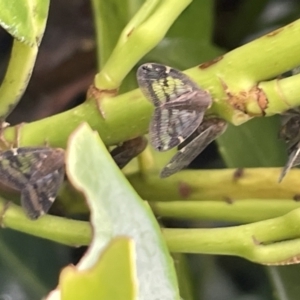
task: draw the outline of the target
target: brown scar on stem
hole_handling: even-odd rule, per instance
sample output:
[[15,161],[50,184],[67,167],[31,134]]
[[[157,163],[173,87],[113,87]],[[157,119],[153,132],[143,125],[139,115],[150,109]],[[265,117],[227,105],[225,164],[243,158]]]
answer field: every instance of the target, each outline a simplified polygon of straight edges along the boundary
[[223,198],[226,203],[229,204],[234,204],[235,200],[234,202],[234,199],[228,196],[224,196]]
[[245,173],[244,170],[244,168],[238,168],[234,171],[233,176],[233,181],[235,181],[235,182],[239,179],[243,177]]
[[280,33],[284,28],[281,28],[277,29],[267,34],[266,33],[266,37],[272,37]]
[[263,264],[271,266],[271,265],[275,265],[276,267],[276,265],[281,266],[288,265],[299,264],[300,262],[300,254],[298,255],[296,255],[292,257],[282,261],[271,263],[263,263]]
[[129,37],[131,35],[135,28],[134,27],[127,33],[127,37]]
[[223,59],[223,56],[218,56],[220,57],[217,57],[210,61],[203,63],[198,66],[201,69],[205,69],[217,63],[218,62]]
[[191,193],[191,189],[190,185],[184,182],[179,182],[178,190],[181,197],[183,198],[187,198],[189,197]]
[[[230,92],[229,88],[225,81],[221,78],[219,78],[220,81],[224,91],[226,94],[228,99],[227,102],[235,109],[241,111],[246,114],[247,113],[244,101],[245,96],[245,92],[241,92],[237,95]],[[243,101],[240,100],[244,99],[243,100]]]
[[252,239],[254,244],[257,245],[261,245],[261,243],[253,234]]
[[297,202],[300,201],[300,194],[297,194],[293,196],[293,200]]
[[101,107],[101,99],[102,99],[107,96],[110,97],[115,97],[113,96],[117,95],[118,89],[111,89],[113,90],[103,89],[103,90],[96,88],[93,84],[91,85],[90,85],[87,91],[87,99],[93,99],[96,101],[97,107],[99,112],[103,118],[104,119],[106,119],[105,114]]
[[256,85],[250,89],[249,92],[250,95],[254,95],[255,98],[259,107],[261,110],[263,116],[265,116],[266,112],[265,111],[268,107],[269,102],[266,95],[262,89],[257,85]]
[[[220,81],[224,91],[226,93],[227,97],[227,101],[233,108],[242,112],[250,116],[262,116],[266,115],[265,110],[268,106],[268,100],[263,90],[256,85],[251,88],[251,89],[234,93],[230,92],[228,85],[225,82],[222,78],[219,78]],[[261,111],[260,113],[252,113],[250,114],[247,110],[247,104],[249,104],[249,99],[254,99],[251,101],[255,102],[256,101]]]

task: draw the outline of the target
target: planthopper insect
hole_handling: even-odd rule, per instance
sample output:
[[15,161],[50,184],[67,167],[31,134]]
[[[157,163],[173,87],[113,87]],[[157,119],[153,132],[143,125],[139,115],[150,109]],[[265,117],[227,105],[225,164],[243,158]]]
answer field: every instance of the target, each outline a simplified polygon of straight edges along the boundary
[[41,147],[22,147],[18,148],[14,148],[0,153],[0,184],[9,189],[20,192],[21,196],[21,204],[25,212],[30,219],[36,219],[48,211],[56,198],[58,191],[64,179],[65,170],[64,163],[64,150],[59,148]]
[[178,145],[193,133],[199,126],[202,121],[205,112],[212,102],[210,95],[205,91],[201,89],[187,76],[181,72],[170,67],[154,63],[150,63],[140,66],[137,72],[137,80],[140,87],[145,96],[154,104],[155,108],[154,114],[150,124],[150,141],[153,147],[159,151],[166,151]]
[[139,137],[126,141],[121,145],[113,149],[110,153],[116,163],[120,169],[124,168],[130,161],[142,152],[144,151],[147,145],[147,140],[143,136],[139,136]]
[[279,179],[280,183],[290,169],[300,164],[300,129],[299,131],[300,125],[300,108],[295,108],[287,111],[281,116],[281,128],[279,134],[280,138],[282,138],[286,143],[289,155],[288,160],[281,173]]
[[[224,120],[217,118],[212,118],[202,123],[205,112],[212,105],[212,99],[209,93],[202,89],[186,75],[177,70],[167,66],[154,63],[148,63],[139,67],[137,74],[137,79],[139,86],[147,99],[153,103],[155,108],[149,129],[150,141],[153,147],[159,151],[165,151],[179,145],[179,151],[164,168],[161,173],[161,177],[167,177],[177,172],[186,166],[211,142],[219,135],[223,133],[227,126]],[[192,140],[187,143],[182,143],[187,139],[193,134]],[[183,148],[180,144],[184,145]]]
[[188,166],[205,148],[220,135],[226,130],[227,126],[227,122],[222,119],[215,117],[210,118],[205,118],[201,124],[191,136],[178,147],[178,151],[172,158],[169,162],[163,169],[160,174],[160,177],[164,178],[169,176]]

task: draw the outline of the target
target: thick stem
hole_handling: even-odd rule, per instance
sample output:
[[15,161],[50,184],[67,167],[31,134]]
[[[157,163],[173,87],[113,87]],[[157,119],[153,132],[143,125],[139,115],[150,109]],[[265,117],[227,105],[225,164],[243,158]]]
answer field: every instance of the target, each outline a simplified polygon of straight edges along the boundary
[[300,74],[298,74],[293,76],[281,79],[276,79],[271,81],[261,82],[258,87],[263,90],[266,95],[267,99],[271,99],[273,100],[268,102],[268,106],[265,111],[268,116],[278,113],[282,113],[284,111],[290,109],[288,108],[299,106],[300,84]]
[[22,208],[12,203],[8,203],[1,199],[0,202],[0,211],[2,211],[1,217],[1,226],[12,229],[39,237],[44,238],[63,244],[71,246],[78,246],[84,244],[84,245],[88,244],[91,239],[91,228],[88,222],[79,221],[48,215],[46,215],[35,221],[28,219],[23,212]]
[[212,254],[234,255],[246,258],[257,263],[268,264],[289,264],[297,262],[300,254],[300,208],[281,217],[246,225],[237,226],[226,228],[202,229],[163,229],[163,233],[169,248],[171,252],[197,253]]
[[125,27],[115,48],[100,73],[96,75],[95,82],[95,86],[101,90],[112,90],[118,88],[125,77],[141,58],[157,45],[164,36],[170,27],[185,8],[190,4],[191,0],[168,0],[162,1],[153,0],[149,1],[146,1],[129,24]]
[[[218,61],[212,62],[190,69],[186,73],[205,89],[209,89],[214,99],[214,104],[211,111],[236,124],[244,122],[251,117],[238,110],[234,110],[233,106],[241,104],[252,115],[263,113],[262,109],[257,102],[257,90],[253,89],[258,83],[261,88],[266,88],[264,93],[268,96],[264,113],[271,115],[285,110],[290,106],[300,106],[299,88],[300,84],[297,84],[300,79],[298,74],[280,81],[280,91],[276,87],[278,80],[259,82],[278,75],[300,64],[300,56],[296,54],[300,52],[300,43],[296,37],[300,37],[300,21],[296,21],[276,32],[260,38],[228,53]],[[73,109],[61,114],[25,125],[21,129],[20,145],[42,145],[46,138],[50,145],[63,147],[68,136],[78,125],[84,121],[88,122],[91,127],[98,131],[106,145],[116,144],[146,133],[149,122],[153,109],[150,103],[144,99],[139,89],[111,98],[104,98],[101,102],[101,108],[105,114],[105,120],[100,116],[94,101],[89,101]],[[5,137],[9,140],[15,140],[15,128],[8,128],[5,132]],[[227,91],[223,90],[227,85]],[[237,97],[240,93],[243,97]],[[245,96],[250,94],[249,99]]]
[[[300,209],[296,209],[286,215],[276,218],[245,225],[224,228],[202,229],[163,229],[163,234],[171,252],[180,252],[191,253],[233,255],[239,256],[263,264],[288,264],[297,262],[299,257],[300,237]],[[5,201],[0,201],[0,208],[2,211],[2,226],[17,230],[64,244],[72,246],[87,245],[91,239],[91,228],[89,222],[77,221],[48,215],[43,217],[36,221],[28,220],[20,208],[12,204],[5,210]]]
[[300,203],[290,199],[272,200],[254,199],[235,201],[231,202],[229,198],[227,201],[181,201],[159,202],[151,202],[150,205],[154,212],[158,217],[162,217],[191,220],[202,220],[219,221],[242,223],[250,223],[278,217],[300,207]]
[[202,200],[235,201],[245,199],[294,199],[298,198],[300,194],[299,179],[299,169],[294,169],[289,172],[283,182],[277,183],[281,169],[279,168],[249,168],[242,171],[241,177],[236,177],[236,169],[206,170],[187,170],[177,173],[166,179],[160,179],[157,173],[148,174],[147,178],[141,177],[138,173],[128,176],[129,181],[142,198],[151,201],[197,200]]
[[14,108],[18,103],[26,88],[32,72],[36,58],[38,49],[37,45],[28,46],[28,45],[19,41],[14,39],[13,45],[8,67],[4,78],[0,88],[0,120],[5,120],[5,118]]

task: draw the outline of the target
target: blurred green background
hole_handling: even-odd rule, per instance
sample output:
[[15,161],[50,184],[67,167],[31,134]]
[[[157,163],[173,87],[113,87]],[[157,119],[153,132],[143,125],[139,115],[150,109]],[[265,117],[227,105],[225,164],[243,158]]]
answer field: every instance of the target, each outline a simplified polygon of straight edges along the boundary
[[[49,19],[32,78],[26,92],[17,108],[9,117],[7,122],[14,124],[36,120],[64,111],[81,103],[85,98],[86,91],[96,73],[97,61],[95,47],[93,20],[90,2],[86,0],[51,0]],[[185,69],[220,55],[272,30],[285,25],[300,17],[300,1],[294,0],[194,0],[171,29],[164,40],[142,60],[155,61],[181,69]],[[282,267],[263,267],[235,257],[221,257],[194,255],[187,255],[185,273],[189,275],[194,295],[189,299],[214,300],[237,300],[300,299],[299,279],[300,273],[300,266]],[[0,300],[19,300],[40,299],[56,286],[60,270],[67,264],[77,262],[85,249],[81,248],[73,249],[6,229],[0,229]],[[192,163],[191,167],[204,168],[282,166],[286,159],[284,144],[278,140],[279,116],[266,119],[257,119],[238,127],[231,127],[218,142],[224,159],[220,157],[216,143],[211,145]],[[9,57],[12,39],[5,31],[0,30],[0,71],[3,77]],[[170,227],[221,226],[229,224],[212,224],[166,221],[165,225]],[[130,76],[123,89],[127,90],[135,86],[134,77]],[[60,215],[60,206],[58,200],[53,209],[53,213]],[[89,216],[80,216],[87,220]],[[115,3],[119,1],[106,0]]]

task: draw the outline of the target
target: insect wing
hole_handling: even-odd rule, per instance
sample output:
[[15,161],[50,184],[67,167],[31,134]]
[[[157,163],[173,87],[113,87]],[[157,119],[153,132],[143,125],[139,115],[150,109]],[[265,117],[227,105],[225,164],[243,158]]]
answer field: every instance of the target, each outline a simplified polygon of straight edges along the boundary
[[64,179],[64,166],[58,169],[33,182],[30,182],[26,184],[24,189],[21,190],[21,204],[27,215],[31,219],[36,219],[40,216],[48,212],[54,201],[56,197],[60,187]]
[[195,131],[202,121],[205,111],[211,104],[212,100],[209,94],[200,88],[187,76],[181,72],[167,66],[153,63],[149,63],[140,66],[137,72],[137,79],[140,87],[146,98],[154,104],[155,108],[154,114],[150,126],[150,141],[153,147],[159,151],[166,151],[178,145]]
[[[31,218],[36,218],[41,214],[48,211],[51,205],[49,205],[49,198],[53,202],[56,196],[60,184],[61,184],[64,177],[64,150],[59,148],[55,149],[47,147],[21,147],[8,150],[0,154],[0,183],[7,187],[21,192],[21,203],[28,216]],[[38,214],[37,210],[41,210]]]
[[42,149],[40,148],[30,148],[25,147],[23,148],[15,148],[4,152],[0,154],[0,182],[4,185],[10,188],[17,190],[21,190],[29,180],[31,176],[32,171],[39,162],[39,154]]
[[300,108],[298,107],[287,111],[281,115],[281,128],[279,134],[280,138],[284,140],[287,145],[289,156],[288,160],[281,173],[279,177],[279,181],[280,183],[287,173],[291,168],[300,164],[300,130],[299,132],[300,124]]
[[297,143],[294,148],[291,152],[290,154],[287,162],[281,173],[278,181],[281,182],[282,180],[290,169],[300,164],[300,143]]
[[173,174],[179,171],[190,164],[209,144],[225,131],[227,127],[227,123],[223,120],[218,118],[209,118],[211,119],[204,120],[200,127],[198,128],[197,133],[195,132],[196,137],[192,137],[192,140],[185,145],[181,148],[164,168],[161,172],[160,177],[163,178],[168,177]]
[[160,177],[163,178],[168,177],[179,171],[185,167],[188,166],[191,161],[199,155],[202,150],[210,143],[206,141],[210,133],[210,129],[206,129],[205,131],[198,135],[198,137],[193,140],[187,145],[177,152],[170,161],[164,168],[160,173]]
[[287,145],[288,149],[290,149],[294,147],[300,140],[300,130],[299,132],[300,124],[300,110],[299,108],[295,108],[287,111],[281,115],[281,128],[279,133],[279,137],[285,141]]
[[137,80],[140,88],[148,100],[152,102],[156,108],[167,103],[173,102],[178,100],[180,106],[180,97],[185,94],[193,92],[197,92],[197,97],[202,96],[202,99],[199,99],[198,104],[199,105],[207,108],[212,102],[212,100],[208,93],[202,89],[195,83],[186,75],[180,71],[170,67],[164,65],[153,63],[148,63],[140,66],[137,72]]
[[64,164],[65,158],[65,152],[63,149],[59,148],[47,148],[43,150],[45,151],[41,151],[38,153],[34,153],[36,156],[36,161],[32,161],[30,181],[34,182],[47,175],[62,167]]
[[200,124],[202,120],[204,113],[199,113],[195,111],[191,110],[168,109],[164,108],[160,109],[155,109],[153,117],[150,123],[150,143],[156,150],[161,151],[166,151],[178,145],[195,131]]
[[116,163],[120,169],[124,168],[132,159],[138,155],[143,151],[144,151],[147,145],[147,141],[146,138],[142,137],[137,137],[137,138],[127,141],[125,141],[122,145],[117,147],[111,151],[111,154]]

